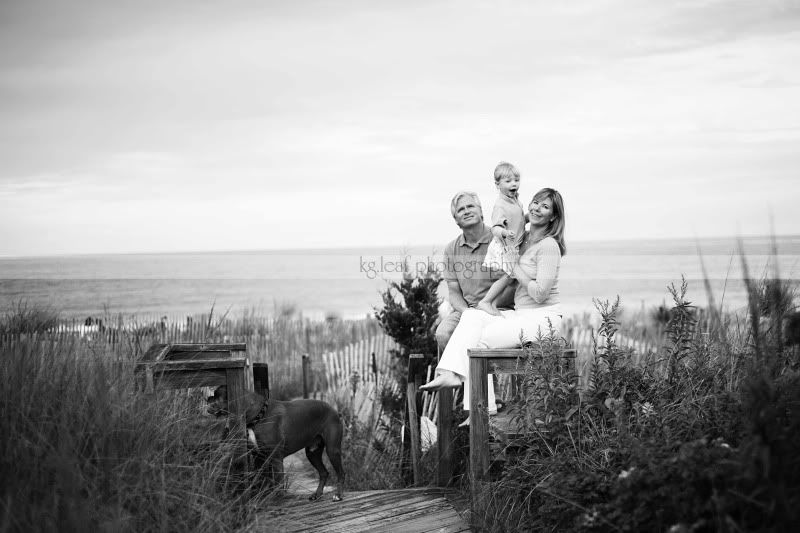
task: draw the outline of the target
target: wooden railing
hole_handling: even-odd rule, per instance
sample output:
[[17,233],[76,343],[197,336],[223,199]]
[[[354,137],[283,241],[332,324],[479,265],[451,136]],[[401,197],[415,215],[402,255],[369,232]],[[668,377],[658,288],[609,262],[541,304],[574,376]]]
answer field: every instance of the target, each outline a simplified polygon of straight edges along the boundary
[[[470,378],[470,477],[472,484],[473,496],[478,498],[483,481],[487,478],[489,467],[489,435],[487,374],[524,374],[525,351],[521,349],[468,349]],[[438,393],[438,439],[439,467],[437,481],[440,486],[447,486],[451,481],[453,472],[452,441],[451,431],[452,427],[453,396],[449,390]],[[574,348],[567,348],[562,351],[562,357],[566,359],[567,363],[574,366],[577,352]]]

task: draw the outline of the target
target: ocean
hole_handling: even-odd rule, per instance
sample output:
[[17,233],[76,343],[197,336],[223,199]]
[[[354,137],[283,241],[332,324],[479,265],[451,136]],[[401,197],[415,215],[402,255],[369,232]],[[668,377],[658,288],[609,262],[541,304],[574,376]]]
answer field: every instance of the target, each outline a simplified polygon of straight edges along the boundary
[[[313,319],[325,316],[362,317],[373,312],[389,282],[399,280],[404,262],[414,271],[429,262],[441,269],[441,246],[411,246],[388,248],[249,251],[94,255],[0,258],[0,311],[6,312],[20,302],[53,307],[64,318],[82,318],[112,314],[178,317],[209,312],[213,304],[215,312],[236,316],[245,313],[272,314],[277,309],[290,307]],[[729,238],[572,242],[562,262],[559,282],[562,304],[568,315],[594,312],[593,299],[612,300],[619,296],[626,311],[636,311],[671,302],[667,287],[670,283],[680,287],[682,274],[689,284],[688,299],[699,305],[708,305],[703,277],[710,279],[716,304],[733,311],[745,306],[744,272],[737,238]],[[772,277],[775,267],[781,277],[797,283],[800,278],[800,236],[782,236],[774,238],[778,254],[772,257],[773,239],[769,237],[748,237],[741,240],[750,278]]]

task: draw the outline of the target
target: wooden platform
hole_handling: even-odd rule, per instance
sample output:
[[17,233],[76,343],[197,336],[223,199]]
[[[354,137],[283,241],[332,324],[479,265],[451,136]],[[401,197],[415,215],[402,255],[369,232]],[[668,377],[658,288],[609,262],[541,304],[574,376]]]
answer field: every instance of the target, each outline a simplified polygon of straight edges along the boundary
[[431,532],[454,533],[471,531],[468,525],[456,511],[446,497],[448,492],[440,488],[411,488],[407,489],[354,492],[346,492],[343,501],[333,503],[330,492],[326,492],[323,500],[315,502],[308,501],[306,496],[288,496],[280,500],[276,508],[264,512],[247,528],[247,532],[316,532],[335,533],[368,532],[372,533],[391,532],[416,533]]

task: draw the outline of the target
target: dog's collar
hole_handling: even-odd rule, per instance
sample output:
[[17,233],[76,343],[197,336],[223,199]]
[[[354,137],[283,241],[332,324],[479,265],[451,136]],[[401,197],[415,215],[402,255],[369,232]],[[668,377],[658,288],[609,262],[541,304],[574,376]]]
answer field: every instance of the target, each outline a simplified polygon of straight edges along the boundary
[[258,412],[252,421],[248,423],[248,426],[252,426],[256,424],[265,418],[267,411],[270,398],[266,397],[263,402]]

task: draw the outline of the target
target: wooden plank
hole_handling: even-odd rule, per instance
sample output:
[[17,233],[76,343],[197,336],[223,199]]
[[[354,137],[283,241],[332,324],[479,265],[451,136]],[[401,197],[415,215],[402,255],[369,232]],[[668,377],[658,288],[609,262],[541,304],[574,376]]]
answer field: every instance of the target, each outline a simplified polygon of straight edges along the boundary
[[153,372],[153,389],[169,389],[203,387],[215,387],[226,384],[226,369],[221,369],[217,370],[205,370],[201,372],[193,371]]
[[228,343],[224,344],[216,343],[180,343],[171,345],[170,353],[201,351],[224,351],[229,352],[246,351],[246,343]]
[[345,493],[345,498],[339,502],[333,502],[329,500],[309,504],[306,499],[301,505],[295,505],[288,509],[281,509],[280,514],[284,516],[291,514],[296,522],[290,529],[296,531],[308,531],[320,526],[327,528],[326,531],[346,525],[351,520],[359,521],[364,516],[383,510],[395,508],[404,501],[415,503],[424,503],[430,500],[431,496],[421,495],[409,495],[402,491],[396,491],[402,494],[392,494],[387,491],[369,491],[359,496],[354,496],[349,493]]
[[343,502],[326,501],[310,502],[298,500],[282,504],[280,509],[273,509],[262,514],[248,530],[253,531],[312,532],[339,533],[384,531],[423,532],[443,531],[453,533],[469,531],[469,527],[444,497],[445,492],[434,489],[403,489],[387,491],[373,491],[358,493],[346,493]]
[[[469,356],[477,358],[508,359],[525,358],[525,352],[521,348],[505,349],[496,349],[474,348],[469,350]],[[566,358],[576,357],[576,348],[565,348],[562,352],[562,356]]]
[[[246,451],[247,434],[245,422],[246,401],[247,383],[245,375],[244,367],[239,368],[228,368],[225,370],[226,374],[226,380],[228,404],[228,409],[231,414],[231,434],[235,436],[239,435],[241,439],[237,444],[236,455],[244,455]],[[250,464],[244,464],[243,466],[249,470]]]
[[189,370],[206,370],[236,368],[246,368],[246,360],[237,358],[235,359],[194,360],[184,361],[164,361],[156,363],[137,363],[136,368],[138,370],[152,366],[155,373],[166,371]]
[[437,528],[442,525],[441,516],[439,523],[431,520],[441,512],[445,512],[445,523],[449,523],[460,518],[444,498],[434,500],[426,499],[409,505],[403,500],[392,501],[387,508],[375,510],[365,515],[343,522],[336,523],[336,529],[327,529],[326,531],[332,533],[342,533],[361,530],[370,532],[389,531],[423,531]]
[[488,421],[488,386],[487,382],[488,362],[486,358],[472,357],[473,350],[469,350],[470,394],[470,479],[473,490],[473,501],[475,501],[478,495],[474,494],[475,489],[478,485],[477,481],[484,479],[488,470],[489,464],[488,441],[489,432]]
[[472,531],[469,527],[452,507],[448,509],[434,510],[420,510],[420,517],[405,516],[400,520],[391,523],[384,524],[385,521],[375,524],[369,529],[370,533],[386,533],[400,531],[404,532],[425,533],[431,532],[442,533],[455,533]]
[[453,474],[453,438],[451,433],[453,417],[453,397],[452,393],[448,388],[438,391],[437,439],[438,458],[437,473],[437,482],[440,487],[444,487],[450,484]]
[[169,344],[152,344],[144,354],[141,359],[141,361],[159,361],[163,359],[163,358],[169,350]]
[[231,354],[232,352],[224,350],[187,350],[179,352],[171,351],[171,350],[163,357],[164,361],[204,360],[231,358]]
[[[414,496],[383,494],[375,498],[369,498],[356,508],[349,508],[340,506],[330,512],[318,512],[315,508],[313,514],[306,515],[303,520],[303,527],[324,527],[325,533],[345,533],[356,530],[361,526],[371,525],[373,528],[375,523],[390,521],[395,517],[421,510],[430,510],[434,500],[429,496],[424,495]],[[307,531],[307,529],[298,529],[298,531]]]

